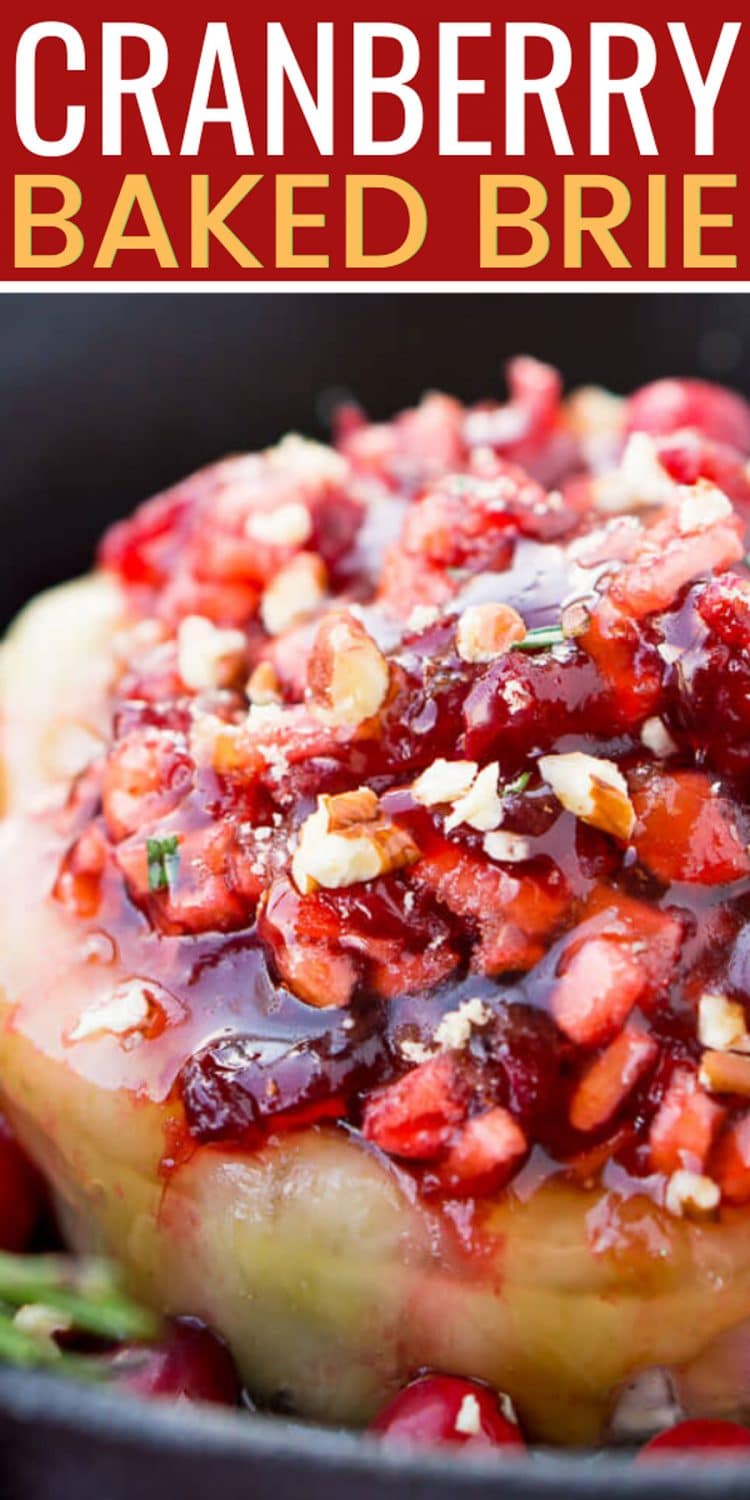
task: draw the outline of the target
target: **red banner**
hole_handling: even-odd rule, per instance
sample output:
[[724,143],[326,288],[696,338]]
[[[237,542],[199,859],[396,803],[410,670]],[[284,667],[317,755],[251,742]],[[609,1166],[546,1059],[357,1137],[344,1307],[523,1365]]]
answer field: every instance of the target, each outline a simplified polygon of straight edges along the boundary
[[365,5],[178,7],[160,0],[133,12],[64,0],[51,23],[45,10],[18,15],[8,6],[2,20],[0,280],[36,282],[306,281],[729,281],[750,278],[750,216],[745,191],[750,33],[735,11],[702,6],[697,14],[656,5],[592,6],[586,17],[558,5],[527,12],[518,2],[507,14],[481,0],[459,22],[455,7]]

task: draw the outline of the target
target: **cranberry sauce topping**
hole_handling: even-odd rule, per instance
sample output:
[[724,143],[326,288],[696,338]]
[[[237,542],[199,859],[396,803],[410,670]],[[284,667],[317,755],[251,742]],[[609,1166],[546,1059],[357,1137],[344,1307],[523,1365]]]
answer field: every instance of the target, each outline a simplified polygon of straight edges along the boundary
[[479,1197],[512,1181],[535,1147],[580,1181],[612,1169],[639,1181],[675,1214],[711,1213],[720,1200],[750,1201],[750,960],[744,919],[750,906],[750,584],[744,562],[750,410],[739,397],[697,382],[659,382],[623,402],[592,389],[563,401],[557,374],[526,359],[510,367],[510,401],[468,408],[437,394],[388,424],[342,413],[337,452],[292,438],[265,454],[228,460],[149,503],[105,537],[100,562],[122,580],[134,624],[115,644],[111,745],[74,787],[65,814],[67,847],[53,894],[75,921],[112,936],[148,1002],[117,1035],[150,1046],[186,1016],[202,1016],[175,1083],[194,1139],[254,1147],[271,1131],[338,1119],[415,1174],[424,1192]]

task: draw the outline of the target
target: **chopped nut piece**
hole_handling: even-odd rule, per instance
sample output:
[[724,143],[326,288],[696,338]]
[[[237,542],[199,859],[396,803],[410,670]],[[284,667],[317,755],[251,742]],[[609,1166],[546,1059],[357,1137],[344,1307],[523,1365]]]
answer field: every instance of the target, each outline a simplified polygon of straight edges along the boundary
[[312,535],[312,523],[308,508],[301,501],[290,501],[272,510],[252,512],[246,523],[246,534],[252,539],[268,545],[283,547],[302,546]]
[[20,1331],[33,1337],[46,1344],[53,1343],[56,1334],[67,1332],[73,1327],[72,1316],[56,1307],[38,1302],[21,1304],[13,1318],[13,1323]]
[[386,659],[361,622],[350,611],[341,611],[328,615],[318,629],[308,664],[307,679],[312,703],[319,715],[334,723],[355,727],[376,715],[386,698],[390,682],[389,666]]
[[626,781],[614,762],[577,751],[568,753],[547,755],[539,759],[539,767],[541,774],[565,808],[584,821],[626,842],[632,834],[636,820]]
[[429,1060],[434,1055],[429,1047],[420,1042],[408,1039],[406,1039],[399,1043],[399,1050],[406,1059],[406,1060],[418,1065]]
[[731,1052],[719,1051],[705,1051],[702,1056],[699,1076],[699,1080],[703,1087],[714,1093],[730,1093],[750,1097],[750,1057]]
[[327,572],[323,560],[316,553],[300,552],[284,567],[280,570],[269,584],[263,594],[260,607],[262,622],[267,632],[273,636],[281,634],[295,624],[311,616],[324,599],[327,585]]
[[378,816],[378,799],[376,793],[368,787],[361,787],[353,791],[332,796],[323,796],[328,815],[328,827],[330,831],[337,831],[371,821]]
[[574,390],[564,403],[564,411],[567,424],[575,435],[582,441],[605,438],[613,442],[619,441],[624,421],[623,413],[625,404],[623,398],[612,393],[605,388],[595,385],[585,385]]
[[108,1033],[120,1036],[143,1027],[149,1021],[151,1006],[147,992],[141,980],[134,980],[121,983],[108,995],[90,1005],[81,1013],[75,1027],[69,1032],[68,1041],[78,1042],[99,1034]]
[[748,1038],[744,1009],[740,1004],[729,1001],[724,994],[706,992],[700,998],[698,1016],[698,1034],[701,1044],[708,1049],[719,1051],[743,1050],[743,1044],[747,1044]]
[[199,713],[190,727],[190,752],[197,765],[210,766],[221,775],[231,775],[247,770],[249,761],[260,755],[267,766],[275,765],[281,770],[289,769],[282,745],[275,742],[285,725],[285,720],[294,715],[294,709],[277,703],[259,704],[251,703],[246,718],[241,723],[227,722],[213,713]]
[[375,878],[381,871],[380,852],[375,842],[366,836],[353,839],[329,832],[328,814],[324,804],[320,802],[317,811],[308,818],[302,826],[299,842],[292,860],[292,875],[299,890],[304,894],[312,893],[321,886],[335,889]]
[[694,488],[681,487],[682,497],[679,513],[679,528],[682,533],[687,534],[703,530],[733,514],[733,508],[731,502],[721,490],[708,482],[699,480]]
[[454,801],[468,792],[474,781],[478,771],[478,764],[473,761],[460,760],[450,761],[441,758],[436,760],[412,783],[411,792],[417,801],[426,806],[432,806]]
[[599,510],[609,513],[629,512],[667,503],[676,494],[677,486],[660,462],[653,438],[644,432],[634,432],[629,438],[617,470],[598,479],[594,485],[595,503]]
[[283,722],[286,712],[283,704],[276,702],[271,702],[264,704],[251,703],[248,710],[247,725],[253,732],[268,727],[277,727]]
[[264,456],[272,466],[298,474],[306,485],[341,484],[347,479],[348,465],[346,459],[329,446],[295,432],[289,432],[275,446],[266,450]]
[[465,661],[471,663],[489,662],[507,651],[513,643],[523,640],[526,634],[526,626],[520,614],[510,606],[502,603],[485,603],[466,606],[459,618],[456,636],[458,655]]
[[414,606],[409,615],[407,622],[407,628],[411,631],[420,631],[428,628],[440,619],[440,611],[434,606],[418,604]]
[[475,1395],[470,1393],[464,1396],[455,1419],[454,1427],[456,1432],[469,1436],[475,1436],[481,1431],[481,1414],[478,1401]]
[[246,691],[251,703],[255,706],[266,706],[281,702],[281,685],[274,665],[269,660],[262,660],[255,668],[248,681]]
[[[369,880],[415,862],[420,856],[420,851],[411,836],[384,817],[377,816],[365,822],[358,821],[332,831],[330,807],[341,799],[319,796],[317,811],[308,817],[300,829],[299,841],[292,860],[292,873],[295,883],[302,894],[309,894],[320,888],[337,889]],[[338,815],[334,805],[333,815],[334,823]]]
[[190,752],[197,765],[205,766],[210,765],[224,773],[238,768],[244,758],[241,727],[227,722],[215,714],[199,711],[195,716],[190,727]]
[[228,687],[237,677],[245,663],[247,645],[244,632],[233,629],[219,629],[210,620],[198,615],[189,615],[181,621],[177,637],[179,674],[186,686],[195,691]]
[[522,836],[505,830],[489,831],[484,838],[483,845],[485,853],[493,860],[501,862],[514,863],[522,862],[530,857],[531,847],[529,840]]
[[677,746],[661,718],[653,716],[643,722],[640,738],[645,747],[651,751],[656,757],[665,759],[676,752]]
[[496,829],[503,817],[503,802],[498,790],[499,764],[495,762],[486,766],[477,776],[469,790],[453,803],[453,811],[445,820],[445,831],[449,832],[463,823],[481,832]]
[[591,624],[591,614],[589,609],[583,601],[576,601],[565,607],[561,614],[560,623],[564,639],[574,639],[586,632]]
[[721,1194],[719,1186],[712,1178],[680,1168],[669,1177],[665,1195],[665,1206],[670,1213],[678,1217],[704,1218],[712,1215],[719,1206]]
[[465,1046],[471,1038],[472,1028],[485,1026],[491,1019],[492,1013],[489,1007],[478,997],[463,1002],[454,1010],[444,1014],[434,1034],[434,1041],[442,1050],[459,1050]]

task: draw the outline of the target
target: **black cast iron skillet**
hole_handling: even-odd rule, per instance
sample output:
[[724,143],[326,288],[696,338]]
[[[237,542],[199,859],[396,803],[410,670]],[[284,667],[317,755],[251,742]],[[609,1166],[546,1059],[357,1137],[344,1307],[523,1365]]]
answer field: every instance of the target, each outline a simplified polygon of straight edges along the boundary
[[547,1452],[521,1459],[484,1459],[438,1454],[426,1457],[390,1449],[347,1432],[308,1427],[281,1418],[244,1416],[214,1409],[148,1404],[48,1377],[0,1372],[0,1492],[5,1500],[206,1500],[369,1500],[509,1500],[748,1500],[750,1481],[747,1465],[696,1463],[694,1458],[662,1466],[639,1467],[620,1455],[571,1456]]
[[[0,302],[0,611],[6,623],[31,593],[85,569],[100,530],[146,495],[226,451],[262,446],[290,427],[323,436],[326,413],[319,396],[341,388],[355,393],[377,417],[417,398],[425,386],[443,387],[471,400],[499,391],[502,359],[519,350],[554,360],[572,383],[595,380],[622,391],[663,373],[702,374],[750,390],[750,299],[740,296],[523,295],[257,296],[259,295],[6,295]],[[739,1500],[750,1495],[750,1466],[695,1464],[695,1460],[641,1469],[617,1453],[587,1457],[545,1453],[526,1459],[414,1456],[385,1449],[351,1433],[317,1429],[283,1419],[144,1403],[97,1389],[0,1367],[0,1500],[237,1500],[491,1500],[651,1500]]]

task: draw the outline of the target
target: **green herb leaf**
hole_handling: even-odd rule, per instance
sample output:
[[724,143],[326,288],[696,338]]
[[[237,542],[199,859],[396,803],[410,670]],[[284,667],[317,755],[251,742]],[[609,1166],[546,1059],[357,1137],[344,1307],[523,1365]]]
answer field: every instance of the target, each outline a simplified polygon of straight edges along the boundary
[[566,637],[561,626],[551,626],[549,627],[539,627],[529,630],[523,639],[512,643],[510,650],[534,651],[546,649],[565,642]]
[[0,1310],[0,1361],[9,1363],[19,1368],[45,1368],[60,1374],[91,1381],[106,1379],[109,1373],[104,1362],[96,1356],[88,1356],[60,1350],[53,1340],[42,1339],[24,1331],[15,1324],[13,1316],[5,1310]]
[[176,882],[179,865],[179,835],[172,835],[165,837],[147,838],[148,885],[151,892],[173,888]]
[[502,790],[503,797],[513,794],[520,794],[525,791],[531,779],[531,773],[527,771],[522,773],[513,781],[505,785]]
[[58,1255],[18,1255],[0,1252],[0,1302],[12,1307],[40,1303],[64,1313],[78,1330],[109,1340],[150,1339],[158,1333],[159,1322],[151,1311],[130,1300],[121,1289],[119,1272],[111,1263]]
[[160,1337],[161,1319],[150,1310],[131,1300],[122,1288],[120,1271],[113,1262],[71,1256],[0,1253],[0,1360],[24,1368],[44,1368],[66,1376],[91,1381],[107,1380],[111,1374],[107,1360],[97,1353],[81,1353],[58,1345],[53,1335],[45,1329],[42,1317],[38,1331],[28,1319],[21,1324],[15,1310],[25,1308],[62,1314],[61,1326],[103,1341],[107,1345],[124,1341],[141,1343]]

